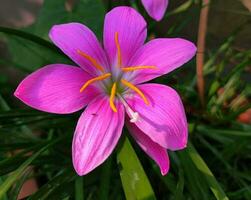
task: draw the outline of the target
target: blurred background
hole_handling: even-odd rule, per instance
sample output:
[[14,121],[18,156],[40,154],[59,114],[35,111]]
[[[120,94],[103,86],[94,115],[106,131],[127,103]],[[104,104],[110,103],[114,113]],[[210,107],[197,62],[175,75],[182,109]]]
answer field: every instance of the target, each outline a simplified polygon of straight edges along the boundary
[[[0,0],[0,185],[0,199],[8,200],[15,199],[173,199],[177,200],[188,199],[218,199],[251,200],[251,194],[251,106],[250,98],[251,92],[250,82],[251,64],[251,0],[213,0],[209,1],[195,0],[170,0],[164,19],[159,22],[154,21],[147,14],[139,0]],[[190,141],[187,149],[179,152],[170,152],[171,162],[171,170],[167,176],[162,177],[157,166],[137,147],[125,130],[125,134],[131,146],[128,156],[135,158],[135,165],[129,166],[125,163],[126,158],[118,150],[101,166],[85,177],[78,177],[72,168],[71,161],[71,141],[76,122],[81,112],[65,116],[61,116],[45,113],[30,109],[14,98],[13,93],[19,82],[28,74],[49,63],[73,63],[51,44],[48,38],[48,32],[52,25],[73,21],[77,21],[85,24],[91,28],[101,40],[104,14],[113,8],[120,5],[134,6],[148,21],[148,39],[159,37],[181,37],[192,41],[199,47],[197,56],[183,67],[168,75],[158,78],[155,82],[169,85],[177,89],[184,102],[189,123]],[[136,172],[142,175],[143,179],[135,180],[130,174]],[[124,172],[127,177],[120,175]]]

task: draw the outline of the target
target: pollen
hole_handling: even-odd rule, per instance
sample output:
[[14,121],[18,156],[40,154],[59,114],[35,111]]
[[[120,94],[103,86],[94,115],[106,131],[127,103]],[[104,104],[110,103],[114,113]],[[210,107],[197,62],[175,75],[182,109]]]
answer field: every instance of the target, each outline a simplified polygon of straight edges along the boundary
[[121,50],[118,37],[118,32],[115,32],[115,42],[117,50],[118,62],[118,66],[121,66],[122,65],[122,61]]
[[117,86],[116,81],[115,84],[114,82],[111,90],[111,93],[109,101],[111,109],[115,112],[117,112],[117,109],[114,103],[114,101],[116,93]]
[[121,83],[134,91],[142,98],[146,105],[149,105],[149,101],[148,100],[144,94],[141,90],[131,83],[125,80],[126,79],[121,79]]
[[80,92],[82,92],[91,84],[97,81],[103,80],[106,79],[111,76],[111,73],[107,73],[102,75],[89,80],[81,87]]
[[102,72],[104,72],[105,71],[103,67],[92,57],[85,53],[80,50],[77,50],[77,53],[92,63],[94,67],[95,67]]
[[127,72],[139,70],[146,69],[159,69],[155,66],[132,66],[130,67],[124,67],[121,69],[123,72]]

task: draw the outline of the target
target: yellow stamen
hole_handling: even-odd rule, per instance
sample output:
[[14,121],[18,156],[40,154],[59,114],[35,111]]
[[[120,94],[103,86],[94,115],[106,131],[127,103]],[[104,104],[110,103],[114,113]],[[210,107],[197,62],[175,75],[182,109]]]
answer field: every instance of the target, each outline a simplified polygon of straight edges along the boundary
[[114,99],[116,94],[116,82],[115,82],[112,87],[111,91],[110,100],[109,101],[111,109],[115,112],[117,112],[117,111],[116,107],[114,103]]
[[118,38],[118,32],[115,32],[115,43],[117,48],[118,60],[118,66],[121,66],[122,64],[121,50]]
[[121,79],[122,84],[123,84],[133,90],[137,93],[138,93],[138,94],[144,101],[148,106],[149,104],[149,102],[146,97],[141,90],[136,87],[136,86],[129,82],[124,79]]
[[95,67],[102,72],[104,72],[104,68],[99,64],[98,63],[95,59],[83,52],[79,50],[77,50],[77,53],[85,58],[93,64],[94,66]]
[[145,69],[159,69],[155,66],[133,66],[131,67],[124,67],[123,66],[122,71],[127,72],[138,70]]
[[103,80],[111,76],[111,73],[107,73],[102,75],[89,80],[81,87],[80,92],[82,92],[91,84],[97,81]]

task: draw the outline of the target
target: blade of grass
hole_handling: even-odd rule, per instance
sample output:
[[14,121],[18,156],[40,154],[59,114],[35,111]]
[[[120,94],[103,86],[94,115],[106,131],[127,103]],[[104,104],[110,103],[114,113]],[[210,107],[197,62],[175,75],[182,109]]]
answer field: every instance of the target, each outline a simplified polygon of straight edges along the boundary
[[180,160],[180,162],[184,172],[186,183],[185,187],[189,192],[189,196],[191,196],[191,199],[195,200],[199,200],[203,199],[208,200],[210,196],[209,193],[211,192],[206,182],[206,180],[201,178],[201,172],[200,174],[193,162],[189,157],[187,153],[187,149],[185,149],[185,150],[177,152],[177,154]]
[[184,187],[184,181],[185,183],[184,178],[184,173],[182,168],[179,168],[179,176],[178,174],[179,180],[176,187],[175,193],[174,200],[180,200],[184,199],[183,193]]
[[187,148],[187,153],[189,157],[197,168],[204,176],[210,188],[217,200],[228,200],[228,198],[225,193],[222,189],[220,185],[207,165],[198,153],[191,143],[190,142]]
[[251,133],[250,131],[236,130],[230,129],[232,130],[219,129],[215,129],[202,126],[204,125],[200,125],[196,127],[199,132],[205,132],[209,134],[221,135],[232,136],[249,137],[251,137]]
[[[2,200],[8,200],[7,194],[5,194],[2,196]],[[4,181],[4,180],[1,176],[0,178],[0,185],[2,185]]]
[[32,171],[33,170],[29,169],[25,171],[20,179],[16,182],[15,186],[11,189],[10,194],[10,199],[18,199],[18,196],[24,184],[28,179],[29,181],[30,176],[32,172]]
[[75,179],[75,199],[78,200],[84,200],[84,190],[83,177],[79,176]]
[[108,200],[109,198],[109,190],[111,178],[111,170],[112,158],[110,157],[104,164],[102,170],[100,186],[99,193],[100,191],[100,196],[99,194],[100,199],[104,200]]
[[181,5],[170,12],[168,13],[167,14],[165,17],[177,14],[183,12],[187,11],[191,6],[193,4],[194,0],[188,0],[182,4]]
[[10,35],[14,35],[20,37],[24,39],[26,39],[43,46],[52,50],[58,53],[63,54],[58,48],[48,41],[33,34],[23,31],[0,26],[0,32]]
[[148,200],[152,200],[156,199],[152,188],[149,181],[139,160],[136,154],[127,137],[125,136],[124,140],[121,140],[121,145],[119,149],[118,150],[117,156],[117,160],[120,170],[120,175],[122,183],[123,188],[125,193],[126,199]]
[[58,138],[58,139],[51,142],[46,145],[38,151],[35,153],[24,162],[9,176],[4,181],[2,185],[0,185],[0,199],[3,197],[10,188],[16,181],[24,172],[27,167],[42,153],[48,148],[58,142],[62,140],[62,139],[66,136]]
[[[45,184],[34,194],[29,197],[28,200],[41,200],[50,199],[49,197],[52,193],[56,192],[57,189],[64,184],[67,183],[67,184],[74,180],[76,175],[73,171],[68,168],[63,170],[62,170]],[[61,190],[61,194],[63,193]]]

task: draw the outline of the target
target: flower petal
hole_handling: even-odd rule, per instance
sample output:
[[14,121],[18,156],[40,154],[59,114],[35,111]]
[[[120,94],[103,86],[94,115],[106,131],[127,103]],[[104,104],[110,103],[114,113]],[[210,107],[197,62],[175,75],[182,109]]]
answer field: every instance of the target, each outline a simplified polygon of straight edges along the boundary
[[168,0],[142,0],[142,2],[148,14],[157,21],[160,21],[163,17],[165,13],[168,3]]
[[122,60],[122,65],[126,65],[131,57],[135,53],[137,49],[143,45],[146,38],[147,32],[146,27],[146,23],[144,19],[137,11],[129,7],[125,7],[117,7],[112,10],[106,14],[105,18],[104,27],[104,47],[110,59],[110,63],[112,66],[116,64],[117,60],[117,48],[115,42],[115,33],[118,32],[118,39],[121,50]]
[[140,83],[148,81],[162,75],[170,72],[179,67],[190,60],[194,56],[196,52],[196,48],[193,43],[184,39],[176,38],[172,39],[155,39],[147,43],[141,48],[135,54],[129,64],[129,66],[145,66],[143,65],[154,66],[158,69],[152,69],[140,70],[136,71],[131,74],[131,78],[134,83]]
[[79,54],[78,51],[79,50],[96,60],[103,68],[108,70],[109,67],[106,56],[94,33],[86,26],[79,23],[66,23],[68,24],[54,25],[51,29],[49,35],[50,38],[54,43],[57,46],[76,63],[84,69],[91,74],[101,74],[90,61],[84,57]]
[[26,104],[36,109],[48,112],[61,114],[70,113],[77,111],[84,107],[88,103],[97,95],[100,93],[97,87],[91,86],[84,91],[85,92],[80,93],[80,88],[85,82],[91,78],[89,74],[88,74],[83,70],[81,68],[63,64],[52,64],[44,67],[34,72],[25,78],[19,85],[14,94],[18,98]]
[[167,150],[158,144],[154,142],[134,124],[128,121],[127,122],[126,124],[129,130],[129,131],[136,141],[145,152],[147,154],[159,165],[162,175],[166,175],[168,173],[169,169],[169,158],[167,152]]
[[121,135],[124,122],[124,109],[122,105],[118,103],[116,104],[117,108],[117,112],[112,111],[109,104],[109,99],[106,97],[97,97],[86,109],[79,119],[75,132],[72,147],[73,164],[76,171],[79,175],[84,175],[88,173],[105,161],[115,147]]
[[133,110],[139,113],[139,118],[135,125],[155,142],[167,149],[173,150],[177,150],[185,148],[187,144],[188,130],[185,112],[180,98],[176,91],[169,87],[164,85],[156,84],[144,84],[137,87],[145,94],[151,104],[147,106],[137,94],[133,95],[128,95],[126,98],[128,103]]

